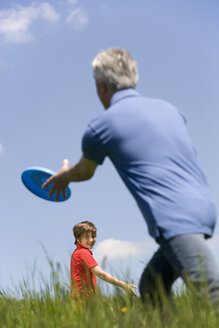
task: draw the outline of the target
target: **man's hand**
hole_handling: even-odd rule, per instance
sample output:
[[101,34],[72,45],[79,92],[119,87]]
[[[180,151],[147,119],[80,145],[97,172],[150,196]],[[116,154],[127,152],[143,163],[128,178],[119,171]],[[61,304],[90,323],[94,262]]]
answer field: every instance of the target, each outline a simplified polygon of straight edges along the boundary
[[69,161],[66,159],[64,159],[63,162],[62,169],[48,179],[47,180],[42,186],[43,189],[47,188],[52,182],[53,184],[48,195],[50,197],[52,196],[54,192],[56,192],[56,196],[55,200],[58,201],[60,194],[61,193],[62,193],[64,200],[66,197],[66,188],[68,185],[70,181],[68,173],[69,173]]
[[70,182],[75,182],[84,181],[89,179],[93,176],[96,169],[98,165],[96,162],[87,159],[82,155],[80,161],[69,168],[69,162],[66,158],[63,162],[63,165],[61,170],[47,180],[42,186],[42,188],[47,188],[52,182],[53,184],[50,191],[48,195],[50,197],[52,196],[55,191],[56,193],[56,199],[54,200],[58,201],[60,194],[61,192],[65,200],[66,196],[66,188]]

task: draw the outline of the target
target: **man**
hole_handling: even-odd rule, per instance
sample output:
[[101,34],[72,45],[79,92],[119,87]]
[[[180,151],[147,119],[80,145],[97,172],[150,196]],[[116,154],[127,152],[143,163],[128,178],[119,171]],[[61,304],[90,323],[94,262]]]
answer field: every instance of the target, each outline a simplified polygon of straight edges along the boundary
[[215,226],[216,216],[214,207],[205,177],[198,164],[196,155],[186,128],[185,118],[174,106],[162,100],[143,98],[135,89],[138,79],[137,64],[127,51],[123,49],[109,49],[98,54],[92,63],[98,96],[106,111],[89,123],[82,140],[82,148],[83,154],[79,162],[69,168],[68,160],[64,160],[62,169],[44,184],[44,188],[53,183],[49,196],[56,192],[57,200],[61,191],[65,197],[65,189],[70,182],[88,180],[93,176],[97,166],[102,164],[106,155],[110,158],[119,174],[136,201],[143,215],[148,226],[149,234],[157,241],[160,246],[143,272],[140,282],[140,291],[142,299],[160,297],[158,286],[161,281],[166,295],[170,294],[172,284],[178,276],[182,277],[185,282],[190,281],[199,287],[204,275],[207,281],[208,291],[213,302],[219,302],[219,272],[215,261],[206,243],[206,238],[211,237]]

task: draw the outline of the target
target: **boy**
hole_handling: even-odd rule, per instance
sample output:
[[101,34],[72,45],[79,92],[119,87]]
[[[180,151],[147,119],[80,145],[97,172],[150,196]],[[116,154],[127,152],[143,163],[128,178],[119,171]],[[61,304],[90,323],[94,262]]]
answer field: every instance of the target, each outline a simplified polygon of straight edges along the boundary
[[84,298],[86,299],[96,293],[96,276],[101,279],[116,286],[123,288],[127,292],[129,291],[135,295],[136,295],[134,289],[138,287],[122,281],[103,271],[97,263],[94,258],[90,249],[92,249],[96,241],[96,228],[94,224],[88,221],[84,221],[77,224],[73,227],[73,232],[75,239],[75,243],[77,247],[73,253],[71,259],[70,271],[71,275],[71,295],[74,299],[78,298],[79,299]]

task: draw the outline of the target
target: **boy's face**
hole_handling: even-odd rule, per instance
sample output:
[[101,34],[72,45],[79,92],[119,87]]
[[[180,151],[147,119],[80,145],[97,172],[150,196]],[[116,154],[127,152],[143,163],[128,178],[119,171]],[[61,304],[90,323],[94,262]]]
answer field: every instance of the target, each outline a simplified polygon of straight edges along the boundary
[[92,249],[96,241],[96,236],[92,235],[91,231],[90,233],[89,233],[82,235],[81,239],[80,240],[76,240],[84,247],[90,249]]

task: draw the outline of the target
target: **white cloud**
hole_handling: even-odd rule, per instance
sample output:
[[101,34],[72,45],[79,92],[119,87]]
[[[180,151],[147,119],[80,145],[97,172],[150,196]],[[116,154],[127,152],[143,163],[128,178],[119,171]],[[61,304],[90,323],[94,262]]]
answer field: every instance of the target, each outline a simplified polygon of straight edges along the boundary
[[[130,267],[134,263],[135,266],[140,264],[138,263],[144,264],[148,262],[153,255],[156,250],[157,250],[158,246],[155,241],[151,239],[143,241],[138,241],[134,242],[117,240],[113,239],[107,239],[97,244],[97,245],[94,251],[94,257],[101,266],[104,266],[106,263],[119,260],[121,264],[122,263]],[[207,241],[208,244],[212,251],[217,262],[219,262],[219,233]],[[140,270],[142,270],[142,266]]]
[[44,3],[38,4],[32,3],[29,7],[25,7],[17,5],[10,9],[6,10],[0,10],[0,34],[2,34],[8,42],[19,43],[29,42],[33,39],[33,35],[30,28],[31,26],[36,20],[41,19],[45,20],[51,23],[57,22],[59,18],[59,15],[53,7],[47,2],[42,2]]
[[82,8],[77,8],[70,11],[69,14],[66,19],[66,24],[70,24],[72,26],[76,29],[80,29],[84,27],[88,24],[88,19],[86,11]]
[[38,6],[39,13],[39,17],[40,16],[46,20],[47,20],[52,23],[56,23],[59,19],[59,14],[57,12],[49,3],[45,2]]
[[0,142],[0,156],[4,151],[4,149],[2,144]]
[[[77,30],[84,28],[88,23],[88,18],[87,13],[84,8],[76,6],[77,7],[71,8],[66,14],[62,9],[60,13],[51,5],[47,2],[38,3],[35,1],[27,7],[23,6],[14,4],[10,9],[6,9],[0,10],[0,35],[2,35],[6,41],[13,43],[26,43],[32,41],[34,37],[32,29],[33,24],[40,20],[43,20],[53,24],[57,22],[61,16],[65,18],[65,23],[70,26]],[[67,3],[71,6],[78,4],[78,0],[68,0]]]
[[112,239],[106,239],[98,244],[94,252],[94,256],[96,260],[100,262],[107,258],[107,260],[122,259],[133,257],[136,257],[137,255],[141,255],[145,257],[149,257],[152,256],[157,247],[156,243],[153,240],[143,241],[132,242],[128,241],[123,241]]

